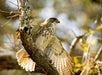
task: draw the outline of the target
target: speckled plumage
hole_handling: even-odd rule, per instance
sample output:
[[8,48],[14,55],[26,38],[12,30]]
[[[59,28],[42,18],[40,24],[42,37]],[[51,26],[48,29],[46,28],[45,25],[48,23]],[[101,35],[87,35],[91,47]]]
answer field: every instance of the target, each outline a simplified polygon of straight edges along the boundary
[[[42,50],[43,52],[45,52],[46,55],[51,59],[53,65],[54,65],[54,67],[56,67],[57,70],[57,69],[60,75],[72,75],[72,60],[69,54],[68,54],[68,52],[64,50],[64,48],[62,47],[61,41],[55,36],[55,25],[60,22],[56,18],[50,18],[46,20],[39,27],[38,29],[36,29],[36,31],[33,32],[33,30],[32,30],[32,36],[33,38],[32,37],[34,44],[38,49]],[[27,66],[27,67],[25,67],[25,63],[23,62],[24,65],[22,66],[22,62],[17,62],[20,63],[19,65],[21,65],[26,71],[34,71],[34,67],[35,67],[35,62],[34,63],[31,61],[34,64],[34,67],[32,65],[29,65],[32,66],[33,68],[30,68]],[[18,51],[16,56],[17,56],[17,60],[19,60],[19,58],[18,57],[24,57],[22,56],[24,54],[20,53],[20,51],[19,52]],[[27,67],[30,69],[27,69]],[[34,30],[35,28],[33,28]],[[25,53],[26,55],[27,53]],[[28,57],[29,55],[27,55]],[[28,58],[30,59],[29,57]],[[18,55],[19,54],[19,56]],[[25,51],[24,52],[25,52]],[[23,60],[24,61],[24,60]]]

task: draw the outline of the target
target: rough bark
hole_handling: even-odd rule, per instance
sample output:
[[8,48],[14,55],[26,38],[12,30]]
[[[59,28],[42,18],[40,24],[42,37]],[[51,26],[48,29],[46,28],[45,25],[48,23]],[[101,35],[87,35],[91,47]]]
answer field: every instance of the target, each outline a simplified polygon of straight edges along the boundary
[[49,60],[46,56],[42,51],[37,49],[37,48],[33,46],[33,44],[31,40],[28,40],[28,38],[30,38],[24,30],[22,30],[21,33],[21,38],[22,44],[30,56],[37,64],[38,65],[43,68],[47,75],[58,75],[58,74],[57,70],[53,67],[49,61]]
[[34,46],[33,42],[31,37],[32,37],[29,33],[30,29],[29,31],[30,27],[30,15],[29,17],[30,13],[29,15],[30,11],[29,13],[30,9],[29,11],[29,5],[26,4],[28,4],[28,0],[19,0],[19,6],[21,14],[20,17],[20,24],[21,28],[20,31],[20,35],[22,43],[22,44],[30,56],[34,62],[36,62],[37,65],[44,69],[45,73],[48,75],[58,75],[58,72],[57,71],[50,62],[46,55],[40,50],[35,47],[37,46]]

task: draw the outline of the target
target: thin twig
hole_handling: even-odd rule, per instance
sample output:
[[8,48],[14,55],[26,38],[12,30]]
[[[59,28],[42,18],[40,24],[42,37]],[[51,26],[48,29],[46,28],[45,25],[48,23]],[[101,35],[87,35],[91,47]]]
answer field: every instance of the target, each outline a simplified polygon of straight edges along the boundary
[[9,1],[10,3],[16,6],[18,6],[16,4],[11,1]]
[[84,35],[76,36],[76,37],[72,42],[70,46],[70,50],[73,50],[81,38],[84,38],[82,37],[86,34],[82,34]]
[[102,51],[102,46],[101,46],[98,51],[94,58],[94,61],[96,61],[101,53]]

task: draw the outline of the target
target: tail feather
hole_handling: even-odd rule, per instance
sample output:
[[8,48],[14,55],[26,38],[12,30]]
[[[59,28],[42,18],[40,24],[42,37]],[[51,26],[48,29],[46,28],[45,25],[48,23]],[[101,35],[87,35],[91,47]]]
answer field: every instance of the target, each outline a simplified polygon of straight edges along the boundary
[[[52,64],[55,66],[58,71],[60,75],[72,75],[73,71],[72,66],[72,61],[70,60],[72,60],[69,54],[67,53],[65,52],[67,51],[62,51],[64,52],[60,55],[57,55],[53,53],[53,52],[52,50],[49,54],[51,61],[52,59]],[[50,55],[50,53],[51,53],[51,54]]]
[[23,48],[19,50],[16,54],[17,61],[20,66],[24,68],[22,69],[25,69],[27,71],[34,71],[35,69],[35,63],[29,56],[29,55],[24,48]]

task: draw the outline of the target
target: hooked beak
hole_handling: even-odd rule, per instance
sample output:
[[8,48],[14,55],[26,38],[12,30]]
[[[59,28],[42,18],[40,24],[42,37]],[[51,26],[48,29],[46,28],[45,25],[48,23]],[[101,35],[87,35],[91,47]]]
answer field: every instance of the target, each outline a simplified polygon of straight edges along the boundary
[[60,23],[59,19],[58,21],[57,19],[57,23]]

